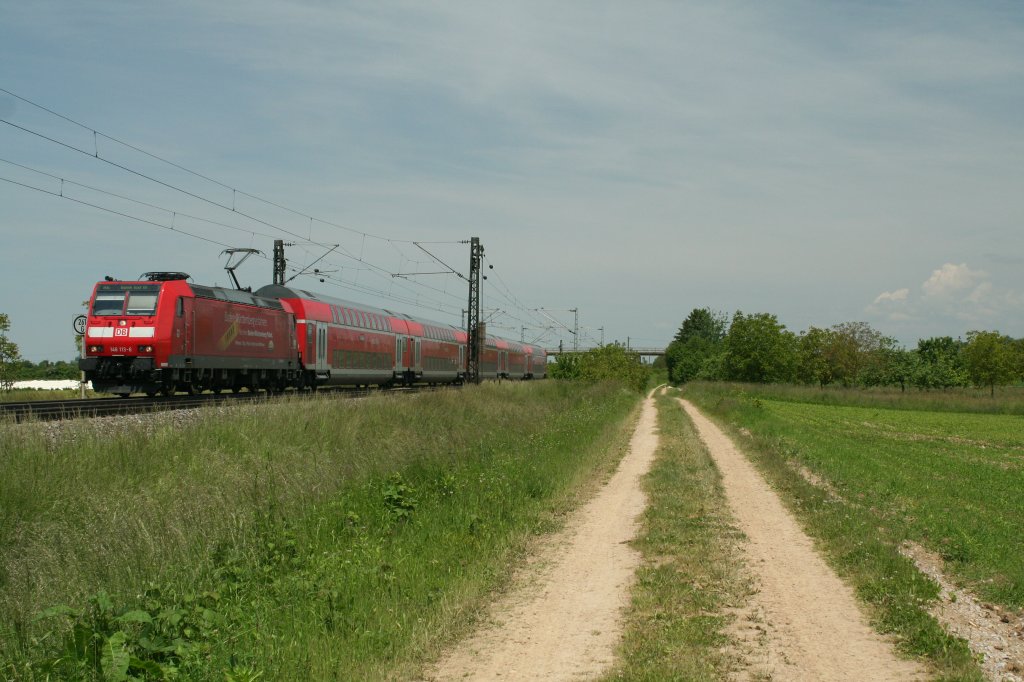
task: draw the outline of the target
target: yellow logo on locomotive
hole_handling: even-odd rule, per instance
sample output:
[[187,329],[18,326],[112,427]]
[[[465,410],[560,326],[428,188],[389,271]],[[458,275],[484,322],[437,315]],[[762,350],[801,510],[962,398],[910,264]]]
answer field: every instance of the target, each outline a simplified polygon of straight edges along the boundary
[[233,344],[239,333],[239,325],[237,320],[232,322],[220,339],[218,343],[219,349],[223,351]]

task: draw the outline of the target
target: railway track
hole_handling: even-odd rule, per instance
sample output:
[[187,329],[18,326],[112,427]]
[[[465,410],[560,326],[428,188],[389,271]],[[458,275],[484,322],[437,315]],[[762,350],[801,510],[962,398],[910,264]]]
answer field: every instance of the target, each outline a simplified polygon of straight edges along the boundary
[[[184,409],[241,402],[264,402],[275,399],[280,396],[261,392],[252,393],[245,392],[236,394],[208,394],[126,398],[103,398],[0,403],[0,422],[12,420],[17,423],[28,421],[42,421],[145,413]],[[283,395],[287,396],[318,395],[328,395],[347,398],[356,398],[384,392],[395,393],[415,393],[424,391],[437,390],[442,387],[419,386],[387,389],[352,388],[320,390],[314,393],[301,394],[292,392]]]

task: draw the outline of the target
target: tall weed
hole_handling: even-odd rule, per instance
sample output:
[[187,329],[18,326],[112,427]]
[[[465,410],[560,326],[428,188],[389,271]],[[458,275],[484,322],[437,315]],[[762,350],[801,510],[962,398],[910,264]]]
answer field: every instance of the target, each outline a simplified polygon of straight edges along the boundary
[[[93,420],[73,423],[55,440],[42,425],[2,426],[0,507],[0,671],[14,679],[108,679],[111,674],[161,680],[177,674],[193,679],[381,677],[398,668],[411,670],[470,620],[479,601],[505,577],[508,565],[530,534],[551,529],[579,486],[622,453],[609,448],[638,396],[616,385],[494,384],[422,396],[383,396],[355,402],[318,399],[206,411],[192,421],[171,418],[142,421]],[[174,637],[161,613],[198,618]],[[95,647],[68,646],[78,632]]]

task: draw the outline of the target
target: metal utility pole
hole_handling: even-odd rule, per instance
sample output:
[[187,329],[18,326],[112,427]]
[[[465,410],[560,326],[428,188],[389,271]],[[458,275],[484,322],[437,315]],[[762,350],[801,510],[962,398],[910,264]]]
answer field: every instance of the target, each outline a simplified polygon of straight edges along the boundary
[[273,254],[273,284],[280,285],[284,284],[286,268],[286,261],[284,253],[284,244],[283,240],[275,240]]
[[578,308],[574,308],[569,311],[574,313],[574,323],[573,338],[574,352],[578,352],[579,346],[578,339],[579,341],[579,329]]
[[469,275],[468,279],[469,283],[468,307],[466,324],[468,340],[468,348],[466,372],[466,383],[480,383],[479,363],[481,347],[484,341],[486,332],[484,326],[480,322],[480,267],[484,251],[478,237],[472,237],[471,242],[471,253]]
[[549,308],[534,308],[534,312],[539,312],[567,332],[572,335],[572,352],[578,352],[580,349],[580,308],[570,308],[567,310],[553,310],[553,312],[571,312],[573,316],[573,327],[571,330],[557,319],[548,314]]
[[600,344],[603,348],[604,344],[604,328],[603,326],[599,328],[600,334]]

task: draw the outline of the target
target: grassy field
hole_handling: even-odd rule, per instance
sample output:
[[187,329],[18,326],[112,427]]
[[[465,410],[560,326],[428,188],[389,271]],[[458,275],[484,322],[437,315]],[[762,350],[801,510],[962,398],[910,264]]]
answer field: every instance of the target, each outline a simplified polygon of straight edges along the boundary
[[1006,386],[997,388],[994,398],[990,396],[988,389],[955,388],[949,389],[923,390],[911,388],[904,390],[892,387],[879,387],[866,389],[829,386],[823,388],[785,384],[720,384],[700,382],[691,382],[686,389],[698,392],[709,390],[719,393],[724,392],[732,396],[759,397],[785,401],[832,405],[872,407],[900,410],[1024,415],[1024,386]]
[[0,675],[9,679],[190,679],[227,680],[324,679],[407,679],[471,624],[488,595],[508,578],[511,564],[533,535],[556,529],[581,490],[609,473],[625,450],[638,396],[613,385],[584,386],[551,382],[483,386],[414,397],[381,397],[355,402],[318,399],[206,411],[191,421],[169,416],[141,421],[82,421],[54,439],[45,425],[0,425],[0,630]]
[[[873,606],[880,629],[898,634],[909,652],[928,656],[946,679],[977,679],[978,674],[963,643],[945,635],[924,609],[937,592],[896,549],[907,539],[938,552],[946,560],[946,570],[986,601],[1020,609],[1024,604],[1024,512],[1019,505],[1024,484],[1024,437],[1018,417],[993,404],[991,414],[956,411],[960,396],[940,411],[890,407],[886,396],[875,406],[842,405],[843,397],[826,404],[803,401],[803,394],[752,392],[745,388],[705,384],[685,387],[686,396],[731,428],[732,434],[825,549],[833,565],[854,584],[860,597]],[[832,488],[834,495],[807,481],[798,470],[810,471]],[[863,403],[865,395],[854,395],[846,400]]]

